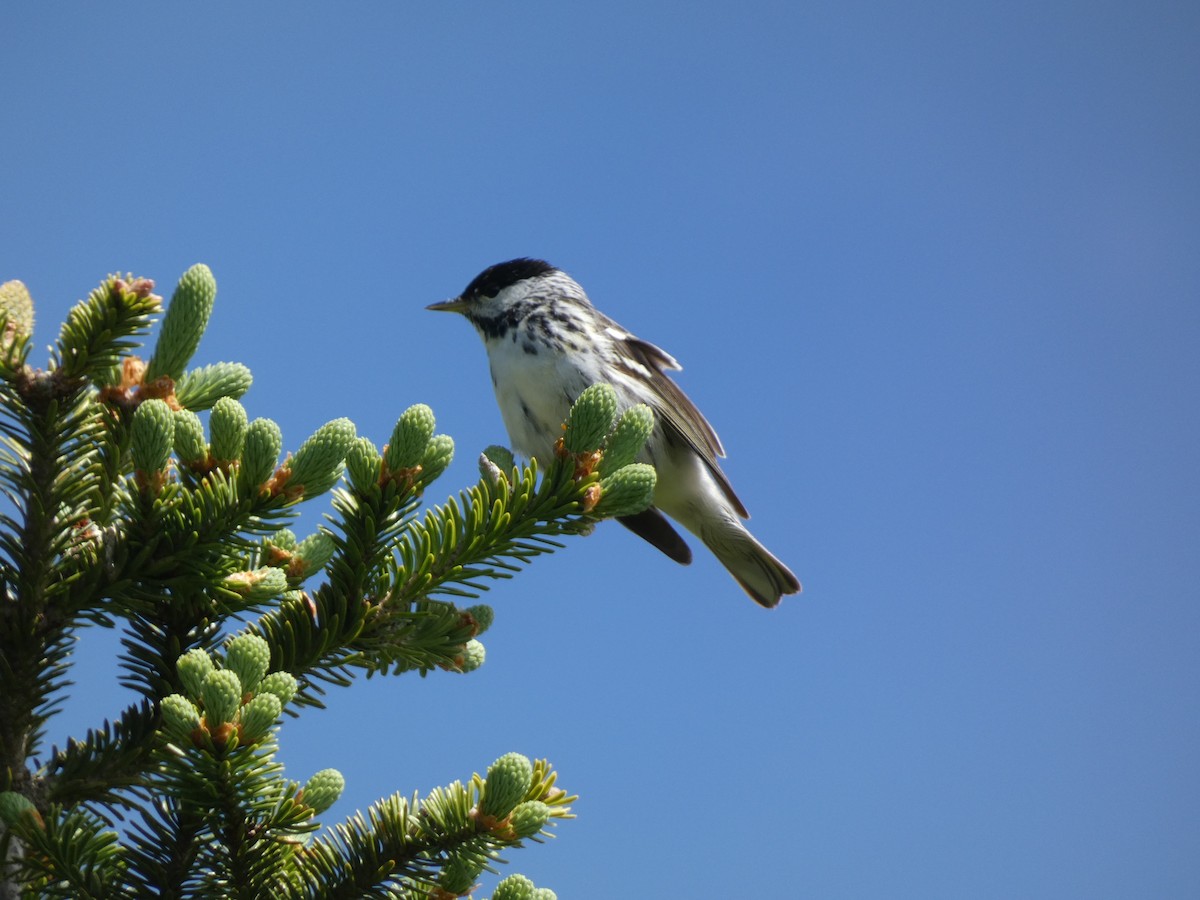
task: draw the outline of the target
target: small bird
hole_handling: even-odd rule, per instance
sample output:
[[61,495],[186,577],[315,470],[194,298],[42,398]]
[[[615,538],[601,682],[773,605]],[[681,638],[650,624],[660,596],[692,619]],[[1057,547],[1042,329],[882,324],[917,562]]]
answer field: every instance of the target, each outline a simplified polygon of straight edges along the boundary
[[653,464],[657,471],[654,506],[640,514],[619,518],[623,524],[680,564],[691,563],[691,550],[663,513],[697,536],[755,601],[765,607],[776,607],[782,596],[802,590],[796,576],[751,535],[740,520],[749,516],[716,459],[725,455],[717,433],[665,371],[681,369],[678,362],[662,349],[637,337],[595,309],[581,286],[566,273],[540,259],[520,258],[490,266],[473,279],[458,297],[430,305],[427,309],[462,313],[475,327],[485,343],[498,405],[515,451],[548,461],[574,401],[590,385],[604,381],[615,387],[620,411],[642,402],[653,410],[657,422],[640,460]]

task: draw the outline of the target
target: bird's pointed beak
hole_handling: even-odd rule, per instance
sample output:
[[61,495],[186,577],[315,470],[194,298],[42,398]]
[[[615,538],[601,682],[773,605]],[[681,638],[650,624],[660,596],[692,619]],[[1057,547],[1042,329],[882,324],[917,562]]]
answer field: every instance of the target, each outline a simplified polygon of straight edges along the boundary
[[459,297],[453,298],[428,305],[425,309],[436,311],[445,311],[462,313],[466,308],[467,304],[463,298]]

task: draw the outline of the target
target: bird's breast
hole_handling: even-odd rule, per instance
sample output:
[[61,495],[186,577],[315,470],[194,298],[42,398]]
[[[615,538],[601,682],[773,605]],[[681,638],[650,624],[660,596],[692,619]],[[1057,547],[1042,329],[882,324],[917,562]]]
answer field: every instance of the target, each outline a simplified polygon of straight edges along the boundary
[[518,332],[516,341],[511,338],[488,342],[489,363],[497,400],[513,449],[524,455],[548,461],[574,400],[590,382],[571,356],[532,342]]

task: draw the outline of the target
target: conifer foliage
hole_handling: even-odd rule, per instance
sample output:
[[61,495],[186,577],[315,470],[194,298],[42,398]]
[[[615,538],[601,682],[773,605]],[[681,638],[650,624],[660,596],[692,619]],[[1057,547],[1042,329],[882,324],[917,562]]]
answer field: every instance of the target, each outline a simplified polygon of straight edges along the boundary
[[[338,824],[319,821],[345,788],[339,771],[325,768],[301,783],[286,778],[276,758],[283,716],[321,705],[321,695],[362,675],[473,671],[483,663],[481,636],[493,620],[492,608],[475,602],[490,580],[510,577],[534,557],[559,547],[557,537],[586,532],[597,519],[641,511],[653,498],[654,470],[633,461],[653,426],[648,409],[617,410],[612,387],[596,384],[577,400],[554,460],[517,467],[509,450],[494,446],[481,454],[479,483],[422,512],[419,498],[452,461],[454,442],[436,432],[433,411],[420,403],[403,412],[382,451],[344,419],[332,419],[289,454],[277,423],[249,416],[239,399],[251,386],[250,370],[236,362],[191,366],[217,296],[213,274],[201,264],[184,273],[167,306],[154,351],[145,362],[135,352],[164,305],[148,279],[112,276],[71,311],[44,369],[30,366],[34,304],[20,281],[0,285],[0,625],[0,897],[177,898],[460,897],[473,891],[483,871],[497,871],[504,853],[549,835],[573,803],[548,763],[510,752],[485,770],[425,795],[394,793]],[[73,642],[88,639],[87,626],[122,631],[121,678],[136,699],[123,711],[61,747],[44,747],[45,728],[68,690]],[[326,495],[328,523],[301,540],[289,529],[301,503]],[[553,893],[514,873],[495,886],[494,900],[549,900]]]

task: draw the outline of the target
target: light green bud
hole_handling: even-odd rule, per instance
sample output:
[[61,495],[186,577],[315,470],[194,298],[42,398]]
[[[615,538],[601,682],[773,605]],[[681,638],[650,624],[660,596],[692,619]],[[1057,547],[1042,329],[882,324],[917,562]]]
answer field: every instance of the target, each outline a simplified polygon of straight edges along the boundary
[[195,648],[180,656],[177,662],[177,671],[187,694],[191,699],[196,700],[201,698],[205,679],[215,668],[212,660],[208,653],[201,649]]
[[174,447],[176,455],[185,464],[194,464],[206,462],[208,455],[208,449],[204,429],[199,417],[189,409],[173,411],[174,429]]
[[303,571],[301,578],[306,579],[323,569],[332,557],[336,549],[336,543],[331,535],[324,531],[318,531],[306,538],[297,546],[295,553],[303,562]]
[[469,607],[466,611],[473,619],[476,625],[476,637],[484,633],[491,627],[495,616],[493,608],[485,604],[480,604]]
[[240,398],[250,387],[253,380],[250,370],[240,363],[220,362],[188,371],[176,380],[175,392],[179,405],[195,411],[210,409],[221,397]]
[[314,496],[331,487],[340,474],[342,462],[356,436],[354,424],[348,418],[340,418],[331,421],[322,426],[303,444],[289,463],[291,474],[287,485],[292,488],[303,487],[306,497]]
[[600,448],[606,436],[612,428],[617,406],[616,390],[609,383],[597,383],[585,389],[572,406],[564,438],[564,448],[571,454],[589,453]]
[[304,499],[310,499],[323,494],[332,489],[342,479],[345,469],[344,462],[339,462],[323,479],[310,479],[304,486]]
[[277,465],[282,445],[282,435],[279,426],[272,420],[264,418],[255,418],[246,428],[239,473],[239,479],[245,487],[256,489],[262,486],[272,475]]
[[438,885],[444,892],[456,896],[467,895],[482,871],[483,860],[462,854],[456,854],[450,858],[444,867],[438,879]]
[[503,879],[497,886],[492,896],[492,900],[533,900],[535,892],[535,887],[533,882],[525,876],[518,874],[512,874]]
[[454,441],[449,435],[439,434],[432,437],[427,446],[421,462],[422,470],[420,481],[422,485],[427,485],[441,475],[450,464],[454,455]]
[[237,674],[228,670],[214,670],[205,678],[201,694],[206,723],[210,730],[233,720],[241,704],[243,689]]
[[278,719],[282,710],[282,705],[278,697],[271,693],[263,692],[258,694],[241,707],[238,714],[241,741],[248,743],[257,742],[266,735]]
[[533,891],[532,900],[557,900],[557,894],[552,890],[548,888],[538,888]]
[[305,804],[319,814],[327,810],[340,798],[345,786],[345,779],[337,769],[327,768],[314,774],[304,786],[302,799]]
[[168,737],[177,741],[187,740],[193,731],[200,726],[200,717],[198,709],[188,698],[178,694],[172,694],[163,698],[160,705],[164,730]]
[[351,484],[355,490],[363,494],[368,493],[379,485],[382,472],[382,458],[370,438],[363,436],[355,439],[350,446],[346,456],[346,465]]
[[254,691],[266,674],[270,663],[270,646],[261,636],[251,633],[246,633],[235,636],[227,646],[224,664],[225,668],[234,672],[238,677],[244,692]]
[[212,310],[217,288],[215,280],[209,268],[201,263],[191,267],[180,279],[167,310],[153,357],[147,367],[144,380],[147,384],[163,375],[177,381],[193,355],[206,328]]
[[424,404],[417,404],[408,408],[397,421],[384,455],[384,461],[389,472],[396,472],[403,469],[409,469],[421,462],[428,444],[434,432],[435,418],[432,409]]
[[601,475],[608,475],[631,463],[643,449],[653,430],[655,422],[653,412],[646,404],[638,404],[623,412],[607,442],[598,469]]
[[268,566],[249,571],[234,573],[225,577],[222,582],[223,586],[239,595],[248,602],[255,603],[277,597],[288,589],[287,573],[276,567]]
[[14,280],[0,284],[0,315],[4,320],[4,333],[3,344],[10,344],[10,335],[18,339],[30,337],[33,333],[34,321],[34,305],[31,296],[23,282]]
[[141,403],[133,415],[131,431],[131,452],[135,470],[148,475],[164,471],[167,467],[174,442],[174,419],[167,403],[159,399],[150,399]]
[[653,503],[656,480],[656,473],[652,465],[639,463],[632,463],[601,479],[600,484],[601,492],[600,499],[591,514],[598,518],[605,518],[629,515],[645,510]]
[[546,825],[550,818],[551,810],[549,806],[542,801],[530,800],[518,804],[512,812],[510,818],[510,827],[517,838],[527,838],[538,834]]
[[240,460],[242,455],[246,435],[248,418],[245,409],[238,401],[228,397],[224,397],[217,401],[212,409],[209,425],[211,437],[211,452],[214,460],[224,463]]
[[267,543],[284,550],[291,552],[295,551],[299,543],[296,534],[290,529],[286,528],[282,528],[272,533],[265,540]]
[[507,816],[519,802],[523,800],[531,785],[533,771],[531,761],[525,756],[518,753],[508,753],[494,762],[489,768],[483,789],[480,810],[483,814],[501,819]]
[[286,706],[294,697],[298,689],[298,684],[295,678],[291,673],[284,671],[277,671],[269,674],[260,682],[257,688],[258,694],[269,693],[274,695],[280,700],[281,706]]

